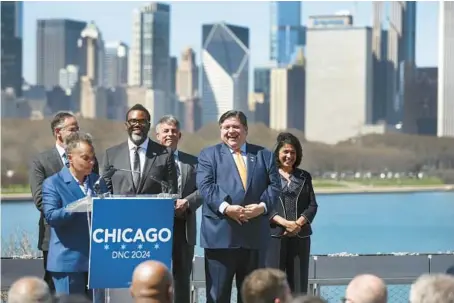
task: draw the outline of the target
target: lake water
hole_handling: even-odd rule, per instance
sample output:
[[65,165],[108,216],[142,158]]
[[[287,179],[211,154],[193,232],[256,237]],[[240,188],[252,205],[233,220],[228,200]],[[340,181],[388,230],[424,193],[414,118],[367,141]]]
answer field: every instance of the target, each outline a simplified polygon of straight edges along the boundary
[[[327,254],[343,252],[364,254],[400,252],[441,252],[454,251],[454,192],[422,192],[417,193],[363,194],[317,195],[319,205],[318,212],[313,224],[314,234],[312,238],[312,254]],[[20,202],[2,202],[1,209],[2,256],[5,256],[5,241],[19,230],[31,235],[32,247],[35,248],[38,228],[38,211],[30,200]],[[201,248],[197,246],[196,255],[203,255]]]

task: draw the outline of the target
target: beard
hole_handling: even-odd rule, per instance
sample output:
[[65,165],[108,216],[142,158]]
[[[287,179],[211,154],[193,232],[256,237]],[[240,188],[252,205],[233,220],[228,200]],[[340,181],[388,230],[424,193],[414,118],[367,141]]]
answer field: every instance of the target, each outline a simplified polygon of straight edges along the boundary
[[136,134],[132,132],[129,135],[130,138],[133,143],[138,146],[140,145],[145,141],[147,137],[144,132],[139,135],[140,134]]

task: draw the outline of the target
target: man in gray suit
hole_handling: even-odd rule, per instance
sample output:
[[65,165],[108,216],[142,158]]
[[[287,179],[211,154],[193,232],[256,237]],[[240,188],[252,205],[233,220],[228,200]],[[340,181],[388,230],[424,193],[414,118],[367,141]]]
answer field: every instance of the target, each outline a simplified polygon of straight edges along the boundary
[[196,187],[196,177],[197,157],[191,155],[178,150],[178,143],[181,138],[180,125],[179,121],[174,117],[169,115],[161,118],[156,126],[156,134],[158,142],[172,149],[177,169],[178,191],[180,198],[176,202],[176,215],[174,223],[173,262],[173,269],[175,296],[175,302],[180,303],[190,303],[190,276],[192,268],[192,263],[194,255],[194,247],[196,243],[196,211],[201,205],[203,201]]
[[[173,194],[177,192],[177,180],[175,164],[171,150],[153,141],[148,138],[148,133],[150,129],[150,114],[146,108],[139,104],[136,104],[127,111],[125,125],[128,135],[128,139],[122,143],[106,150],[103,161],[103,174],[109,191],[113,194],[130,194],[134,195],[147,194],[158,194],[164,192]],[[118,169],[113,173],[107,173],[112,170]]]
[[[65,147],[64,143],[66,138],[72,133],[79,131],[78,121],[74,115],[68,112],[60,112],[55,115],[51,122],[51,127],[52,133],[55,138],[55,146],[50,149],[40,153],[33,157],[30,163],[29,170],[29,180],[32,196],[35,204],[40,213],[39,226],[38,249],[43,252],[45,274],[44,279],[49,286],[51,291],[55,291],[54,285],[51,277],[47,269],[47,259],[50,235],[50,228],[43,216],[42,199],[42,184],[45,179],[60,171],[67,160],[65,152]],[[92,171],[99,173],[98,164],[96,161]]]

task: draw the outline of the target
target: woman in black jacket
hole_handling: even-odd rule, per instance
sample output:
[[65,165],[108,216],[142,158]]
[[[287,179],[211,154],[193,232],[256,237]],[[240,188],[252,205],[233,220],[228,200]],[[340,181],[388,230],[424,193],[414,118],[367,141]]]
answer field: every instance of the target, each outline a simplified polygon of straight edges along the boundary
[[302,156],[302,147],[300,142],[295,136],[290,133],[280,133],[277,138],[277,144],[274,154],[281,178],[282,190],[279,200],[273,212],[270,212],[271,238],[267,252],[266,261],[266,267],[278,268],[286,272],[289,285],[293,293],[307,294],[310,251],[310,237],[312,233],[311,224],[317,212],[317,204],[313,188],[311,176],[308,172],[297,168],[301,164]]

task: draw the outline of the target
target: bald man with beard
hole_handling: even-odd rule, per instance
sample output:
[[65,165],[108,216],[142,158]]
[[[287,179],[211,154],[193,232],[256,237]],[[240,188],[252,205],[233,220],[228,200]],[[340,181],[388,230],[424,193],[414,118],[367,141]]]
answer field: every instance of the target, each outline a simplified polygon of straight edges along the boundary
[[355,277],[348,285],[346,291],[345,302],[350,303],[387,303],[387,288],[383,280],[376,276],[368,274],[364,274]]
[[166,266],[160,262],[149,260],[151,261],[146,261],[138,265],[134,270],[130,290],[130,291],[135,303],[173,303],[173,286],[172,275]]
[[21,278],[13,283],[11,287],[8,292],[8,303],[34,303],[38,302],[43,303],[51,303],[53,299],[48,286],[46,282],[40,278],[27,276]]

